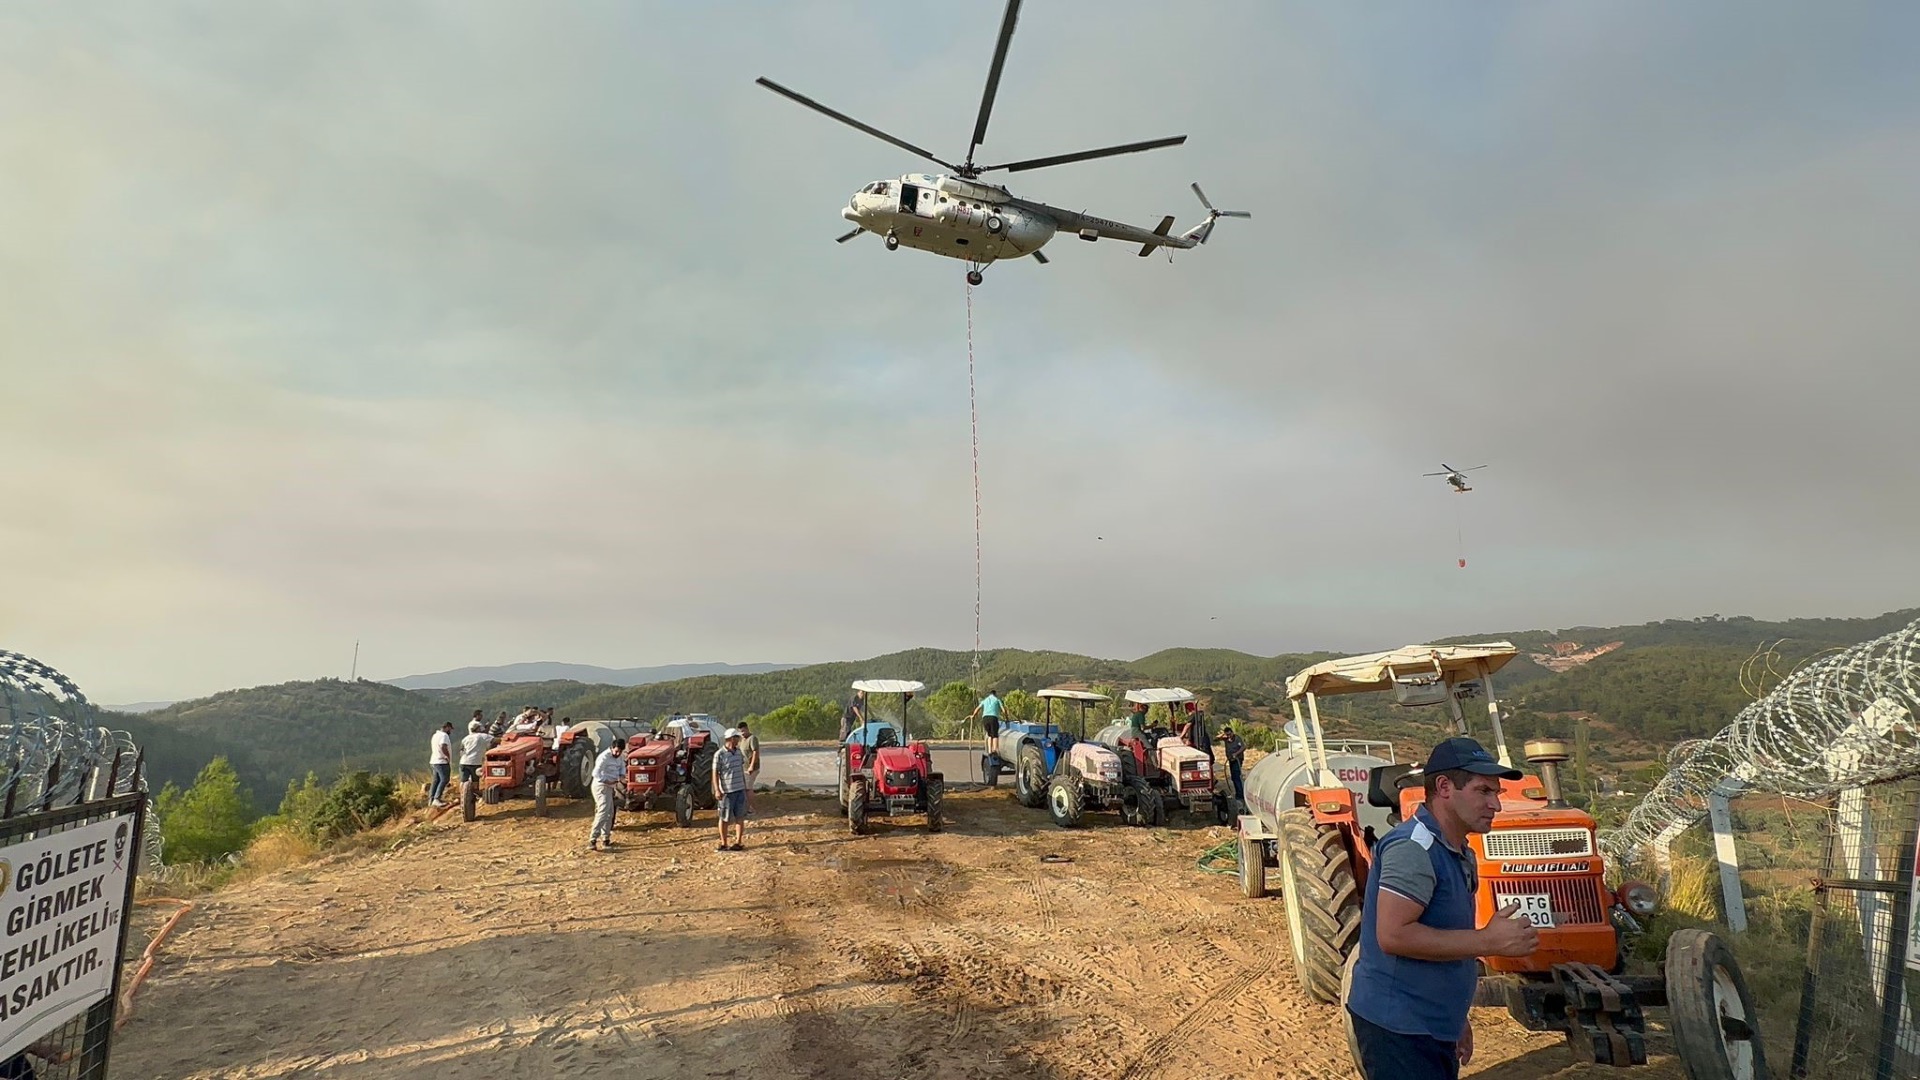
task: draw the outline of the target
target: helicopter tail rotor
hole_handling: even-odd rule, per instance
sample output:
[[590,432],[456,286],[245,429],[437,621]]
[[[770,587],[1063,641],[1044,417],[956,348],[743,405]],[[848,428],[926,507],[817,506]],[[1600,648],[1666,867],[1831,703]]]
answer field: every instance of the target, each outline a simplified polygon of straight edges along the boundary
[[1222,210],[1215,208],[1196,182],[1191,185],[1193,191],[1207,212],[1207,217],[1202,223],[1183,234],[1183,239],[1189,240],[1197,245],[1206,243],[1217,220],[1223,217],[1251,218],[1250,212],[1235,210]]

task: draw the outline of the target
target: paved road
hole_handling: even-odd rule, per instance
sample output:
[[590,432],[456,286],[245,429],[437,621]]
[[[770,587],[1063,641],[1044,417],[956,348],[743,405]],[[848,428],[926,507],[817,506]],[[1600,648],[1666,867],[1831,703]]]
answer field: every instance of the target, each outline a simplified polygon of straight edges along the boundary
[[[779,780],[790,786],[832,788],[838,783],[837,756],[832,744],[763,743],[761,748],[762,766],[758,783],[769,786]],[[943,773],[950,784],[982,782],[979,765],[981,746],[950,743],[934,743],[932,757],[935,770]]]

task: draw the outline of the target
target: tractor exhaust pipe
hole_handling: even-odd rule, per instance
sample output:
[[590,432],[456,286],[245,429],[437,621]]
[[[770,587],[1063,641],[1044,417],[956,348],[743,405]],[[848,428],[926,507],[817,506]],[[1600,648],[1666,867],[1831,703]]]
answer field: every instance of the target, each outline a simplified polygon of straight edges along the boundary
[[1563,808],[1568,805],[1564,797],[1558,766],[1570,758],[1571,752],[1567,742],[1559,739],[1537,739],[1527,741],[1524,746],[1526,761],[1537,767],[1544,787],[1547,804],[1550,808]]

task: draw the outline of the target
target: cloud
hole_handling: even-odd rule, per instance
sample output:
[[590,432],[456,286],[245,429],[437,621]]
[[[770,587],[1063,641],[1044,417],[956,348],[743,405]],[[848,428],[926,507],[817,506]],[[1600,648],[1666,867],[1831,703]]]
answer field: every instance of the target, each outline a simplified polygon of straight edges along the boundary
[[[945,23],[936,41],[886,6],[842,0],[801,6],[393,4],[371,12],[202,3],[14,12],[0,18],[0,365],[9,425],[0,542],[13,566],[0,638],[63,667],[103,699],[165,696],[340,670],[357,637],[378,676],[535,656],[624,665],[685,660],[809,660],[972,641],[973,552],[965,301],[956,263],[861,241],[836,247],[837,209],[860,184],[921,165],[751,85],[763,73],[944,155],[963,153],[999,13]],[[1160,4],[1027,4],[983,155],[996,161],[1185,131],[1186,147],[1015,177],[1019,193],[1132,221],[1195,216],[1187,182],[1254,214],[1173,263],[1062,239],[1050,265],[995,266],[973,297],[974,375],[980,403],[986,642],[1135,654],[1174,644],[1378,648],[1430,634],[1737,611],[1766,615],[1868,613],[1912,603],[1913,366],[1920,78],[1901,50],[1918,17],[1900,5],[1623,5],[1379,11],[1242,3],[1193,14]],[[1419,476],[1442,462],[1493,465],[1460,497]]]

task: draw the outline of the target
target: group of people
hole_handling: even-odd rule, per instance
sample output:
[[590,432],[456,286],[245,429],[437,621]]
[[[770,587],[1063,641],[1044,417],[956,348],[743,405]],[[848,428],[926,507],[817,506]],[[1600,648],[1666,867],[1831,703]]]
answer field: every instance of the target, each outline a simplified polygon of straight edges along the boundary
[[[446,797],[451,784],[454,759],[453,722],[446,722],[430,738],[430,765],[429,805],[437,809],[449,807]],[[472,714],[466,734],[459,745],[460,780],[463,784],[478,781],[486,753],[496,740],[496,733],[484,722],[482,710],[475,709]],[[504,730],[506,714],[502,711],[498,727]]]
[[[1181,741],[1213,758],[1215,740],[1210,731],[1206,714],[1197,701],[1187,701],[1176,734]],[[1244,802],[1243,766],[1246,747],[1244,740],[1229,722],[1222,726],[1218,741],[1227,763],[1236,800]],[[982,724],[988,752],[994,751],[1004,713],[1004,702],[991,688],[968,716],[968,720],[979,719]],[[1149,704],[1136,701],[1128,719],[1135,731],[1144,731],[1148,722]],[[863,716],[864,694],[856,691],[855,701],[848,706],[847,713],[851,717],[859,707]],[[843,741],[847,719],[843,717]]]
[[[689,777],[688,782],[709,784],[716,804],[719,841],[715,851],[744,851],[745,823],[750,811],[750,798],[760,770],[760,743],[746,720],[722,732],[722,745],[714,754],[707,776]],[[625,800],[625,739],[617,738],[595,758],[592,768],[592,792],[596,810],[589,836],[589,851],[612,850],[617,809]],[[692,721],[684,721],[676,734],[680,740],[691,740],[697,732]]]

